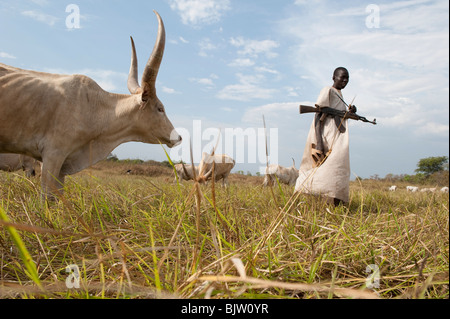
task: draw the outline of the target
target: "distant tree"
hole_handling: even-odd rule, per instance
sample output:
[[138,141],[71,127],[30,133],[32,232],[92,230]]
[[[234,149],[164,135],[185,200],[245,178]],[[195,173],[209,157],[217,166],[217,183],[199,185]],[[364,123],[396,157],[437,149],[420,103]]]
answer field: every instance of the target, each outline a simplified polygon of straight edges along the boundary
[[417,165],[418,168],[414,172],[421,173],[422,173],[427,177],[434,173],[444,170],[448,161],[448,157],[444,156],[440,156],[442,157],[430,157],[422,159],[421,159]]
[[163,161],[161,162],[162,166],[163,166],[167,167],[172,168],[172,166],[168,160]]

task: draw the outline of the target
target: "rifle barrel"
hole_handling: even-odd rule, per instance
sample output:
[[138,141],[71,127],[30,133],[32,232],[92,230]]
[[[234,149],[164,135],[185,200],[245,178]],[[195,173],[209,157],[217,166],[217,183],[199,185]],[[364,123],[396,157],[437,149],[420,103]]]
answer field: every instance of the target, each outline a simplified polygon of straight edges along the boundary
[[335,115],[346,118],[349,118],[355,120],[361,120],[361,121],[370,123],[375,125],[377,124],[375,119],[372,121],[367,120],[366,118],[359,115],[355,113],[351,113],[344,111],[340,111],[332,108],[326,107],[322,108],[303,105],[300,105],[299,109],[300,113],[300,114],[309,113],[320,113],[320,112],[328,114]]

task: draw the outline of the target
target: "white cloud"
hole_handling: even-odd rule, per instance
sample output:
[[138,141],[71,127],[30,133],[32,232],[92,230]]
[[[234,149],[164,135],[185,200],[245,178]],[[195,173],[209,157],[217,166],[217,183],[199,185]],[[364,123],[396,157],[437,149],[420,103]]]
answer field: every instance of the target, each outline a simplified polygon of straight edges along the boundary
[[169,87],[162,86],[162,90],[164,93],[171,94],[179,94],[181,93],[172,88],[167,88]]
[[209,38],[204,38],[204,39],[200,41],[199,45],[200,49],[199,55],[202,57],[208,57],[210,51],[213,51],[217,49],[216,45],[213,44]]
[[250,67],[254,65],[255,63],[253,60],[249,59],[243,59],[239,58],[234,60],[230,63],[228,65],[232,67]]
[[209,88],[210,88],[214,87],[214,83],[212,78],[190,78],[189,81],[195,83],[205,86]]
[[187,25],[191,25],[196,26],[202,24],[210,24],[216,22],[220,20],[224,12],[230,10],[230,0],[169,0],[170,7],[180,15],[183,23]]
[[265,82],[265,77],[261,75],[244,75],[239,73],[237,76],[239,80],[238,84],[229,85],[224,88],[218,93],[217,98],[225,100],[248,101],[255,99],[268,99],[272,98],[277,91],[276,89],[271,89],[260,86]]
[[259,123],[261,121],[262,115],[264,115],[267,123],[270,118],[270,125],[277,127],[284,127],[287,123],[286,118],[290,118],[292,116],[298,116],[298,107],[299,103],[295,102],[289,103],[273,103],[251,108],[246,111],[243,116],[242,121],[250,124],[255,123]]
[[230,44],[240,49],[238,52],[238,54],[246,56],[257,57],[261,54],[265,54],[269,58],[274,58],[278,56],[278,54],[272,51],[280,46],[278,43],[272,40],[264,40],[260,41],[256,40],[245,39],[242,37],[239,37],[230,39]]
[[27,17],[29,17],[39,22],[45,23],[46,24],[50,26],[54,26],[59,19],[58,18],[51,15],[46,14],[41,12],[30,10],[26,11],[23,11],[21,14]]
[[187,44],[189,43],[189,41],[180,36],[179,39],[182,43]]
[[49,1],[47,0],[30,0],[34,3],[40,6],[47,6],[49,3]]
[[275,75],[279,75],[279,72],[276,70],[263,66],[259,67],[255,67],[255,71],[259,72],[260,73],[269,73]]
[[5,52],[0,52],[0,58],[16,59],[16,57],[12,55]]

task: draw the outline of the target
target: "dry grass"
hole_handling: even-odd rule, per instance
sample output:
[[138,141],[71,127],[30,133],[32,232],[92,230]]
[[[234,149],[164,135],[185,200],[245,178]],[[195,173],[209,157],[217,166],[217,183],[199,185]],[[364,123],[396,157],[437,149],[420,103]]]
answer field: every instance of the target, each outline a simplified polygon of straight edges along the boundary
[[[54,202],[43,202],[40,197],[38,180],[28,180],[21,174],[0,173],[0,206],[7,214],[9,221],[0,221],[0,298],[245,298],[384,298],[448,298],[448,231],[449,227],[448,194],[407,193],[403,186],[395,193],[386,191],[388,186],[378,182],[352,182],[350,207],[332,207],[312,197],[292,197],[292,188],[283,185],[270,189],[261,187],[262,178],[232,175],[228,189],[215,184],[213,193],[211,185],[196,187],[193,182],[174,183],[170,169],[141,167],[143,174],[127,175],[128,167],[112,163],[104,163],[67,179],[64,197]],[[16,229],[37,271],[39,279],[33,279],[24,261],[21,247],[14,243],[9,227]],[[81,277],[79,290],[66,288],[66,266],[74,264],[79,266]],[[379,286],[372,289],[366,288],[369,264],[380,268]]]

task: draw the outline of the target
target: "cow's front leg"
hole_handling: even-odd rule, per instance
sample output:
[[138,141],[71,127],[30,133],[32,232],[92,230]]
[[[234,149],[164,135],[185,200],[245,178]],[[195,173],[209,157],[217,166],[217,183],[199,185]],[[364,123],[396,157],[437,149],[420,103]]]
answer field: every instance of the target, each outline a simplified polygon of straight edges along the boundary
[[64,185],[64,179],[65,175],[61,174],[61,168],[65,159],[54,156],[49,158],[44,158],[42,168],[41,183],[43,194],[46,197],[50,199],[54,199],[62,194]]

